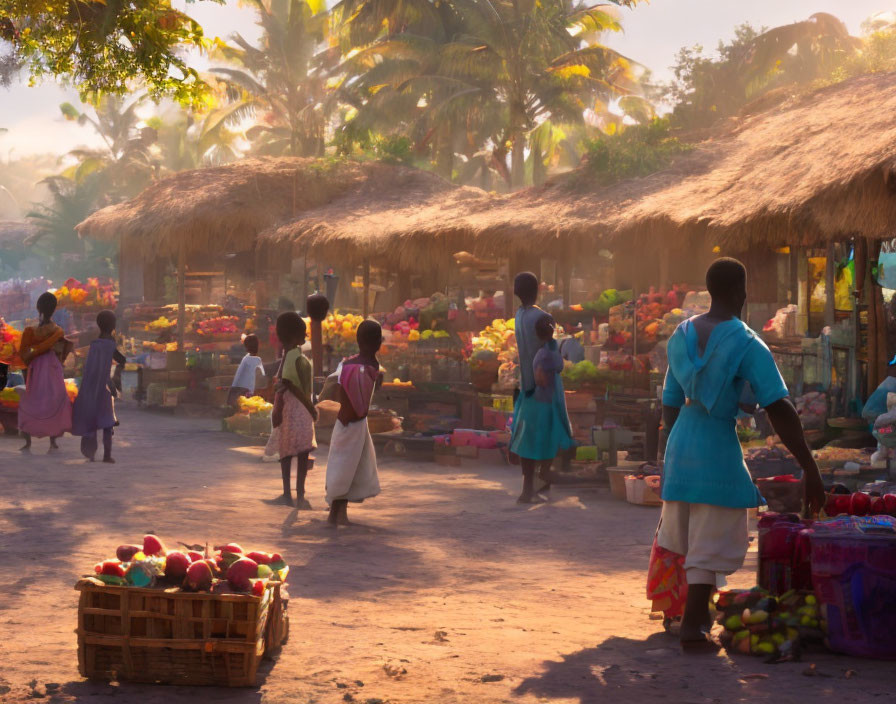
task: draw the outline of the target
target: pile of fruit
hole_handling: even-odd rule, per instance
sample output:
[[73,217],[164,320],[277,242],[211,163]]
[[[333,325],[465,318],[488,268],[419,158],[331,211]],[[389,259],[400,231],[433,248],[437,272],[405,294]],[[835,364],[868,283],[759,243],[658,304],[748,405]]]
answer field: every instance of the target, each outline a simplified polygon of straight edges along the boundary
[[0,408],[7,410],[17,410],[19,406],[20,398],[18,393],[12,388],[5,388],[0,391]]
[[401,329],[401,323],[415,323],[424,330],[433,329],[438,321],[449,320],[456,317],[457,310],[452,307],[448,299],[444,294],[437,292],[430,297],[411,300],[406,301],[392,312],[379,317],[384,329],[397,331]]
[[18,352],[21,342],[22,333],[8,324],[0,316],[0,362],[15,368],[19,368],[24,366]]
[[239,324],[239,319],[235,316],[219,316],[197,322],[195,328],[198,335],[205,337],[238,337],[240,333]]
[[78,393],[78,388],[77,384],[74,379],[65,379],[65,388],[71,402],[74,402],[77,397]]
[[150,350],[156,352],[172,352],[177,351],[177,342],[159,343],[148,341],[143,341],[142,345],[144,349]]
[[717,621],[725,628],[720,638],[728,649],[741,653],[768,657],[774,660],[796,654],[801,638],[821,639],[823,626],[815,595],[798,592],[792,590],[776,598],[758,586],[748,590],[722,590],[716,596]]
[[848,462],[854,462],[861,465],[870,463],[870,456],[862,449],[845,448],[826,446],[813,452],[816,461],[828,465],[838,465],[842,466]]
[[144,330],[152,332],[159,332],[173,328],[177,324],[176,320],[170,320],[164,315],[161,316],[145,325]]
[[841,487],[837,487],[833,492],[829,494],[824,509],[825,514],[830,517],[841,515],[861,516],[872,515],[887,515],[896,517],[896,494],[888,494],[881,496],[875,496],[862,492],[850,493]]
[[167,550],[163,542],[155,535],[149,534],[144,537],[142,545],[119,545],[115,558],[98,563],[94,569],[94,577],[106,584],[119,586],[180,588],[184,591],[221,593],[226,592],[249,593],[261,597],[270,583],[284,582],[289,569],[280,554],[255,551],[246,552],[235,542],[216,547],[213,552],[191,550]]
[[259,396],[253,396],[251,397],[240,397],[238,400],[238,407],[241,412],[251,415],[270,415],[273,405]]
[[58,305],[63,308],[67,307],[99,310],[104,309],[112,309],[116,307],[117,301],[114,290],[114,283],[108,279],[100,279],[96,277],[90,277],[85,284],[73,278],[68,279],[54,293],[58,300]]
[[567,361],[561,374],[565,389],[573,389],[585,386],[591,386],[622,381],[624,375],[617,371],[606,368],[598,367],[588,360],[584,360],[574,364]]
[[580,305],[571,305],[569,310],[590,312],[600,318],[606,317],[609,313],[610,309],[625,303],[631,301],[633,297],[633,291],[629,290],[621,291],[614,289],[607,289],[600,294],[596,299]]
[[357,329],[364,320],[364,316],[352,314],[343,314],[338,311],[333,311],[322,323],[322,338],[323,344],[330,346],[336,354],[345,357],[356,354],[358,350],[356,341]]

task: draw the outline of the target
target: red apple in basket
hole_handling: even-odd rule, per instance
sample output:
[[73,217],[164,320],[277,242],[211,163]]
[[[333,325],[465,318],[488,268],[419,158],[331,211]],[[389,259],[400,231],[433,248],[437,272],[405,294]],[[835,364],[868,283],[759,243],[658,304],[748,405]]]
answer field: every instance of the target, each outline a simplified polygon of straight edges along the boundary
[[862,492],[854,492],[850,499],[850,507],[849,511],[851,515],[858,516],[863,516],[868,515],[871,507],[871,498],[869,495]]
[[886,509],[886,505],[883,497],[876,497],[872,498],[869,513],[872,515],[881,515],[887,513]]
[[886,511],[889,515],[896,517],[896,494],[886,494],[883,498],[885,503]]

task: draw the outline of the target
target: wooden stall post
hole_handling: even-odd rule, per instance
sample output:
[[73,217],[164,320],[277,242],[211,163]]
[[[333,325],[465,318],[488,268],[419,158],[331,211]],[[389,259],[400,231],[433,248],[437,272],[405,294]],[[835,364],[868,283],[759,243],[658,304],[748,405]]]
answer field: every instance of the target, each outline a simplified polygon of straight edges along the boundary
[[184,240],[181,240],[178,251],[178,310],[177,335],[178,351],[183,353],[184,349],[185,323],[185,283],[186,253]]
[[311,340],[313,371],[314,377],[319,377],[323,375],[323,356],[322,333],[322,322],[326,317],[329,310],[329,302],[323,294],[317,293],[310,296],[306,299],[306,310],[311,321]]
[[825,282],[826,297],[825,306],[825,326],[833,327],[835,320],[835,263],[834,259],[835,253],[835,246],[833,242],[829,242],[827,246],[826,257]]
[[363,266],[363,291],[362,314],[365,319],[370,315],[370,263],[369,258],[365,258]]

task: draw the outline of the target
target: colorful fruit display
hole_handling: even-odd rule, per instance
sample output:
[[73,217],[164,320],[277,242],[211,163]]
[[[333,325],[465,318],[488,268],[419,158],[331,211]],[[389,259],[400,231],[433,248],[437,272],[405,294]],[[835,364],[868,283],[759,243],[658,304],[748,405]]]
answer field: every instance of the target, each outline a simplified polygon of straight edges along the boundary
[[63,308],[88,309],[98,310],[115,308],[117,304],[114,281],[107,279],[100,279],[96,277],[90,277],[85,284],[74,278],[67,279],[54,293],[58,300],[58,306]]
[[74,402],[77,397],[79,389],[75,380],[73,379],[65,379],[65,388],[71,402]]
[[15,368],[22,368],[24,365],[19,355],[22,333],[7,323],[0,316],[0,362]]
[[257,551],[245,551],[237,543],[228,543],[209,550],[198,551],[188,547],[184,550],[169,550],[158,536],[147,534],[141,545],[123,544],[116,549],[116,557],[95,564],[93,577],[108,585],[149,588],[180,589],[184,591],[221,593],[226,592],[250,593],[255,596],[263,596],[266,588],[271,584],[285,581],[290,570],[280,554]]
[[717,622],[724,627],[721,639],[728,649],[739,653],[766,657],[773,661],[793,656],[798,653],[801,639],[822,639],[824,626],[816,598],[813,594],[791,590],[777,598],[758,586],[748,590],[724,590],[717,593],[715,599]]
[[888,494],[881,496],[872,496],[864,492],[846,493],[831,492],[828,496],[824,509],[825,514],[830,517],[842,515],[858,516],[877,515],[887,515],[896,517],[896,494]]
[[270,414],[274,405],[270,403],[259,396],[253,396],[251,397],[242,397],[238,399],[238,407],[240,411],[251,415],[256,414]]
[[161,332],[175,327],[177,323],[176,320],[170,320],[164,314],[156,319],[148,323],[144,326],[144,330],[151,332]]
[[234,338],[238,337],[241,331],[239,325],[239,319],[235,316],[219,316],[197,322],[195,326],[195,330],[197,334],[203,337],[217,338],[222,337]]
[[364,320],[363,316],[349,313],[345,314],[335,311],[330,313],[322,323],[322,338],[323,344],[330,346],[336,355],[345,357],[358,353],[356,341],[357,328]]

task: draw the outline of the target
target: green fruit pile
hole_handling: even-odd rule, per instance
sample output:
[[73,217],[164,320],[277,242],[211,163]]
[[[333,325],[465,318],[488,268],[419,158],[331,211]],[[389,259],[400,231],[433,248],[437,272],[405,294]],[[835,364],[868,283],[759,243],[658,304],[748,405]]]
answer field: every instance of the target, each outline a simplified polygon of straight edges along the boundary
[[802,639],[820,637],[823,624],[818,603],[814,595],[792,590],[778,597],[757,586],[749,590],[723,590],[716,595],[717,620],[724,628],[721,638],[728,648],[740,653],[776,658],[791,654],[798,650]]

